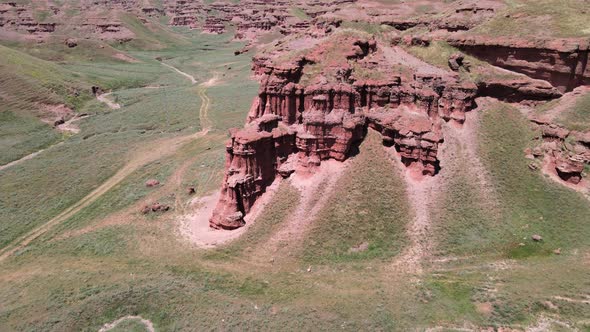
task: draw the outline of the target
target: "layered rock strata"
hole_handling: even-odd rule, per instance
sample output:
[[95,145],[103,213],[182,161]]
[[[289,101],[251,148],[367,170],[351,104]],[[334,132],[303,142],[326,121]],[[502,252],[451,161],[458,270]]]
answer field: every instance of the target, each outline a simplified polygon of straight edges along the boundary
[[524,74],[530,77],[547,81],[562,92],[570,91],[579,86],[590,84],[590,68],[588,64],[590,49],[590,40],[584,39],[528,40],[513,38],[492,38],[480,36],[469,36],[471,37],[452,38],[448,40],[450,44],[473,56],[500,67]]
[[261,76],[261,88],[253,103],[245,128],[233,130],[227,146],[226,170],[220,199],[209,224],[215,228],[233,229],[244,225],[244,217],[276,176],[288,176],[294,172],[311,173],[326,159],[343,161],[352,154],[370,127],[382,133],[384,144],[395,147],[404,164],[427,176],[435,175],[439,169],[438,150],[443,140],[440,127],[444,121],[465,122],[465,112],[472,108],[477,89],[473,83],[462,82],[453,74],[427,74],[395,69],[387,46],[379,46],[373,39],[344,36],[336,36],[298,56],[277,65],[269,55],[255,58],[253,70]]

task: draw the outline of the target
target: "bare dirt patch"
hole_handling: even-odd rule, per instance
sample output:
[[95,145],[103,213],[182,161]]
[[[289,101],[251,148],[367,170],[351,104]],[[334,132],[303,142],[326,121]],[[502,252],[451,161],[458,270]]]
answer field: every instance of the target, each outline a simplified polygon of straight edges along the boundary
[[550,317],[545,316],[541,316],[538,320],[535,325],[530,326],[525,329],[526,332],[540,332],[560,330],[571,331],[579,331],[569,324]]
[[108,98],[107,97],[113,93],[103,93],[105,94],[100,94],[96,96],[97,100],[104,103],[110,108],[116,110],[114,109],[119,109],[121,108],[120,104],[117,103],[113,101]]
[[138,321],[145,326],[146,330],[150,332],[155,332],[155,329],[153,323],[149,320],[142,318],[144,317],[138,316],[133,316],[129,315],[118,319],[111,323],[108,323],[103,326],[98,332],[106,332],[111,330],[117,327],[117,326],[125,321],[129,320],[133,320]]
[[[329,193],[343,172],[346,163],[331,160],[323,162],[317,171],[309,175],[295,174],[287,180],[277,178],[261,197],[257,201],[245,218],[246,225],[236,230],[213,229],[209,227],[209,220],[214,210],[220,194],[218,191],[203,197],[196,198],[189,204],[189,211],[192,206],[193,212],[181,217],[179,228],[180,235],[197,247],[206,249],[213,248],[239,238],[249,229],[271,201],[282,181],[289,181],[301,193],[301,201],[294,213],[290,216],[281,229],[271,236],[269,240],[257,247],[255,257],[266,257],[275,253],[286,246],[292,244],[300,243],[309,226],[317,214],[322,208],[329,197]],[[322,195],[318,197],[318,191],[322,191]]]
[[80,131],[80,129],[76,123],[80,120],[85,118],[89,116],[87,115],[79,116],[77,115],[61,124],[57,125],[56,128],[57,129],[63,132],[68,132],[72,134],[78,134]]
[[220,196],[220,192],[218,191],[202,197],[193,199],[188,207],[194,211],[181,217],[179,228],[180,235],[186,239],[192,244],[200,248],[209,249],[229,242],[238,238],[248,230],[255,222],[259,214],[270,201],[278,188],[281,179],[277,179],[257,201],[252,208],[250,213],[244,218],[246,222],[245,226],[235,230],[212,229],[209,225],[209,221],[215,208]]
[[56,126],[61,123],[73,117],[75,112],[64,104],[51,105],[43,104],[38,107],[41,112],[41,121],[42,121],[52,126]]

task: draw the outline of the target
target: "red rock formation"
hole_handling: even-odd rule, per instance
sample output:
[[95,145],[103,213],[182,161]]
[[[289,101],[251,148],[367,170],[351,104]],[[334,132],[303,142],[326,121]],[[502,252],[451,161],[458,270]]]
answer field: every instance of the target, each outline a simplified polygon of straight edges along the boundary
[[492,38],[480,36],[482,37],[473,37],[453,38],[448,40],[450,44],[462,50],[467,53],[494,65],[524,74],[530,77],[547,81],[562,92],[570,91],[579,86],[590,84],[590,67],[588,61],[590,50],[590,41],[579,39],[537,40],[510,38]]
[[[213,228],[233,229],[244,225],[243,217],[248,213],[256,200],[277,175],[288,176],[294,172],[311,172],[326,159],[344,161],[364,137],[368,126],[382,132],[384,143],[398,149],[404,164],[417,168],[425,175],[434,175],[438,170],[437,148],[443,141],[441,130],[441,121],[455,121],[461,124],[465,119],[464,113],[472,108],[477,89],[474,84],[461,82],[455,75],[433,75],[393,72],[393,67],[375,40],[343,34],[332,37],[305,53],[285,62],[275,63],[273,53],[255,57],[253,70],[261,76],[261,87],[249,113],[246,128],[232,131],[227,150],[226,173],[222,186],[221,197],[210,223]],[[366,77],[366,71],[375,71],[375,77]]]
[[287,158],[292,153],[295,143],[295,134],[290,129],[279,123],[280,117],[269,115],[252,122],[245,128],[241,130],[232,130],[231,139],[227,146],[226,163],[226,171],[223,183],[221,196],[211,220],[211,226],[215,228],[232,229],[240,227],[244,225],[243,217],[247,214],[256,200],[272,182],[275,178],[276,170]]
[[220,34],[225,32],[225,24],[222,19],[217,18],[213,17],[208,17],[205,21],[204,25],[203,26],[203,32],[208,33],[216,34]]
[[532,159],[544,156],[560,178],[564,181],[574,184],[579,184],[582,179],[582,175],[584,171],[584,164],[590,164],[590,133],[573,132],[561,126],[552,123],[533,115],[529,118],[533,123],[537,125],[541,132],[542,144],[531,151]]
[[[422,4],[418,2],[404,2],[383,4],[383,8],[367,14],[372,17],[371,21],[377,23],[391,26],[398,30],[403,31],[419,26],[427,28],[430,30],[445,30],[449,32],[465,31],[473,28],[492,18],[503,5],[502,2],[490,0],[457,1],[453,3],[448,3],[437,9],[431,9],[431,11],[417,15],[415,11]],[[411,13],[407,11],[415,6]],[[436,6],[434,0],[432,5]]]
[[555,168],[560,178],[565,181],[573,184],[577,184],[581,182],[582,178],[582,173],[584,170],[584,163],[577,158],[573,157],[568,157],[560,154],[556,160],[556,164]]
[[561,97],[561,93],[549,83],[545,81],[531,79],[527,77],[513,77],[507,78],[500,76],[489,76],[477,83],[479,95],[491,97],[510,102],[518,102],[526,100],[548,100]]
[[144,7],[141,9],[144,14],[151,17],[159,17],[164,15],[164,11],[162,9],[155,7]]

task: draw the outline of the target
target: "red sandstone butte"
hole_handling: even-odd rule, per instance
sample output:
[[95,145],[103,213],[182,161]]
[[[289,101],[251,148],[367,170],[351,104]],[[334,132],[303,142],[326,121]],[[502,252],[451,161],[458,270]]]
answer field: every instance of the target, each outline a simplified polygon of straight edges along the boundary
[[415,58],[411,59],[421,70],[399,64],[401,58],[412,57],[396,47],[381,45],[366,35],[343,33],[323,39],[313,47],[288,59],[280,56],[290,51],[288,45],[279,53],[262,54],[254,59],[254,71],[261,77],[261,87],[248,116],[247,125],[242,129],[233,129],[227,146],[226,169],[221,196],[210,222],[212,228],[234,229],[244,225],[244,217],[277,175],[286,177],[295,172],[312,172],[325,160],[332,159],[344,161],[365,136],[368,126],[382,133],[384,144],[394,146],[399,152],[404,163],[419,169],[425,175],[435,175],[438,169],[438,149],[443,140],[440,127],[444,121],[465,122],[465,112],[472,108],[477,89],[473,83],[464,82],[455,74],[434,68]]

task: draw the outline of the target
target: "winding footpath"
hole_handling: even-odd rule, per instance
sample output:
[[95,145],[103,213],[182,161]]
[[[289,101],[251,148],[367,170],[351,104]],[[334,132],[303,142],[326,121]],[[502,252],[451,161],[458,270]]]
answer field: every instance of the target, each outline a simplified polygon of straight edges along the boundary
[[181,71],[178,69],[170,65],[163,62],[161,62],[161,64],[171,69],[181,75],[184,76],[190,80],[192,84],[196,84],[197,82],[197,81],[193,76]]
[[[0,166],[0,171],[2,171],[18,164],[24,161],[29,160],[37,156],[45,151],[50,149],[56,146],[63,144],[63,142],[59,142],[46,148],[36,151],[25,156],[19,159]],[[97,100],[106,104],[110,108],[114,110],[121,108],[120,104],[114,102],[107,98],[107,97],[113,93],[106,93],[95,96]],[[73,133],[77,133],[80,131],[76,129],[71,129],[69,126],[72,122],[77,121],[84,117],[74,117],[65,123],[61,130],[69,131]]]
[[0,171],[2,171],[18,164],[24,161],[29,160],[44,152],[45,151],[57,146],[63,144],[63,142],[59,142],[48,147],[37,151],[25,156],[21,158],[0,166]]
[[[213,86],[217,79],[216,75],[209,80],[200,84],[198,88],[197,92],[202,101],[199,113],[199,119],[202,127],[201,131],[188,135],[158,140],[149,146],[144,147],[135,152],[130,161],[114,175],[79,201],[75,203],[47,222],[33,229],[15,240],[10,244],[0,250],[0,262],[4,261],[14,253],[24,248],[36,239],[46,233],[55,226],[66,221],[80,211],[93,203],[131,174],[145,165],[175,153],[179,148],[192,141],[206,135],[212,129],[212,123],[208,116],[211,100],[206,94],[207,87]],[[190,77],[192,82],[195,78],[190,75],[179,71],[183,76]]]

